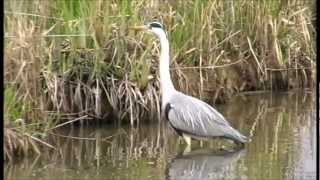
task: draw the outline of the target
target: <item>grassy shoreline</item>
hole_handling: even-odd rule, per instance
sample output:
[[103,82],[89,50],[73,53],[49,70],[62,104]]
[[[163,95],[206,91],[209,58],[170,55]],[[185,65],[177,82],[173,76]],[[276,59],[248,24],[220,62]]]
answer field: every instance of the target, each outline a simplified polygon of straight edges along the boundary
[[26,131],[32,135],[44,134],[60,122],[69,122],[71,117],[82,117],[87,115],[91,117],[106,120],[108,116],[113,115],[122,122],[129,122],[132,126],[138,125],[143,117],[153,116],[160,120],[158,64],[159,47],[152,37],[145,34],[139,34],[129,31],[128,27],[152,20],[157,19],[165,24],[171,44],[172,72],[177,89],[201,98],[210,97],[209,102],[214,103],[224,102],[231,96],[239,92],[258,90],[288,90],[296,88],[313,88],[315,80],[315,42],[314,9],[315,1],[272,1],[264,0],[257,2],[244,0],[232,1],[203,1],[199,0],[173,1],[163,4],[158,1],[137,1],[133,0],[115,1],[28,1],[14,0],[5,2],[5,63],[5,111],[4,115],[6,128],[21,128],[21,122],[27,125]]

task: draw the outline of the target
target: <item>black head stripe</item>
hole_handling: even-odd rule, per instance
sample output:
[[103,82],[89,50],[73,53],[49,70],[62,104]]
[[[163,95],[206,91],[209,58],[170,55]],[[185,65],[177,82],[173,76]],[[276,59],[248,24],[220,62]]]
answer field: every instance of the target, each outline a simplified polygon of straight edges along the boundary
[[157,22],[152,22],[148,25],[150,25],[150,27],[161,28],[163,29],[163,25],[161,23]]

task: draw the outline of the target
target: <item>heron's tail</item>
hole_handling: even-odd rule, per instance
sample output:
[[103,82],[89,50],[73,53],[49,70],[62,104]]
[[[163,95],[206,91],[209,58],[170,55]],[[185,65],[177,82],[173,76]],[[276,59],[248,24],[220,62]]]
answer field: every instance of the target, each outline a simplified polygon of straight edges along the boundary
[[239,138],[235,141],[237,141],[236,144],[237,142],[243,144],[249,142],[250,142],[250,138],[247,137],[239,133]]
[[247,137],[243,135],[239,132],[236,130],[233,131],[235,132],[231,135],[232,134],[226,135],[225,134],[225,138],[229,139],[233,141],[237,144],[243,144],[251,141],[250,140],[248,137]]

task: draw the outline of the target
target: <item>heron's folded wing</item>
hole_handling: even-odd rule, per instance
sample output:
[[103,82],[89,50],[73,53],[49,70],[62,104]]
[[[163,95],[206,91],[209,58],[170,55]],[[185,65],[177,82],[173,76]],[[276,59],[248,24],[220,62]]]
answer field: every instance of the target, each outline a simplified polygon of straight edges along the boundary
[[170,101],[170,109],[168,112],[168,119],[173,127],[180,131],[198,136],[204,137],[217,136],[223,136],[229,133],[227,132],[233,130],[233,129],[220,113],[215,110],[208,104],[198,99],[182,94],[173,95]]

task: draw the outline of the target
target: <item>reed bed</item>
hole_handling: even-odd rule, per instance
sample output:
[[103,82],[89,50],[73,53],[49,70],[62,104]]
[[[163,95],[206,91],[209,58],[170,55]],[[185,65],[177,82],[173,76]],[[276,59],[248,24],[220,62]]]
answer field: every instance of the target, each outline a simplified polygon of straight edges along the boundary
[[37,129],[44,133],[59,123],[68,121],[72,118],[87,116],[107,122],[112,121],[127,122],[136,127],[142,121],[160,120],[158,62],[159,46],[150,35],[132,33],[128,27],[157,19],[165,24],[171,44],[172,72],[176,86],[180,90],[202,98],[210,97],[207,101],[216,102],[223,102],[234,93],[253,90],[286,90],[294,88],[312,88],[315,80],[315,28],[314,24],[315,8],[315,1],[292,0],[288,1],[274,1],[262,0],[257,2],[244,0],[232,1],[212,0],[208,1],[194,0],[163,2],[159,0],[89,1],[84,0],[70,1],[14,0],[5,2],[5,55],[5,126],[20,126],[17,120],[21,120],[27,124],[38,124]]

